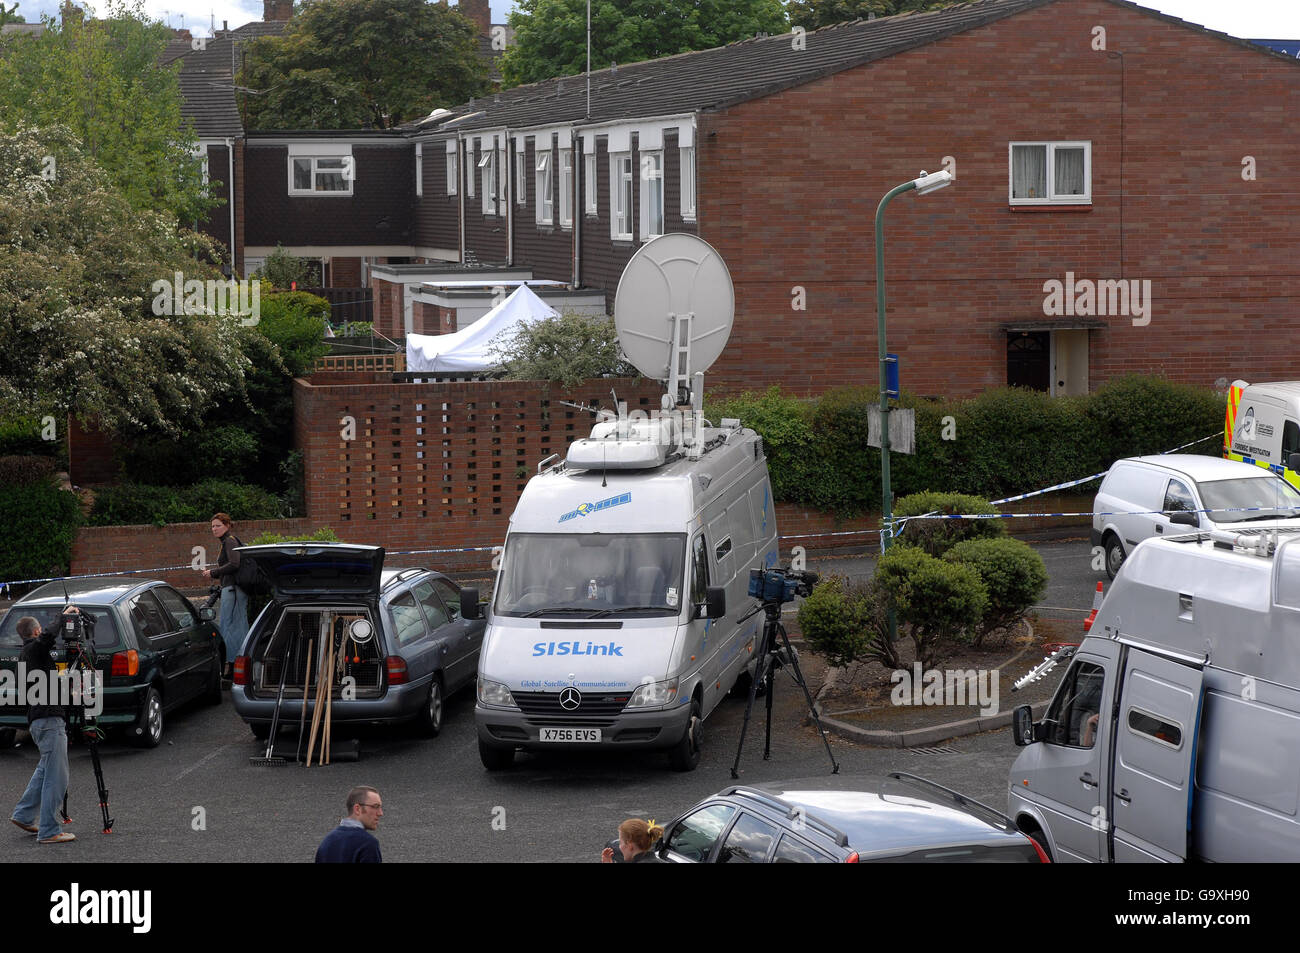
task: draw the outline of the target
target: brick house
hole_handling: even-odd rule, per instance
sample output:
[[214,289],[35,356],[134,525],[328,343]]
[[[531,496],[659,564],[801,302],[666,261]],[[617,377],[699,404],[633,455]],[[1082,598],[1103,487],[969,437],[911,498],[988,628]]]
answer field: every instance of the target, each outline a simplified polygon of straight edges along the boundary
[[[1120,0],[982,0],[946,9],[765,38],[592,73],[589,110],[585,76],[572,76],[492,94],[389,134],[391,145],[357,168],[356,195],[318,221],[315,201],[282,194],[264,234],[328,236],[353,254],[382,222],[410,263],[489,262],[612,295],[622,268],[641,243],[665,231],[692,231],[716,246],[731,268],[737,299],[733,340],[711,375],[712,388],[760,387],[779,382],[800,392],[876,381],[873,216],[884,192],[926,169],[952,168],[955,185],[931,196],[903,195],[886,214],[890,349],[900,354],[904,387],[914,393],[966,395],[1011,382],[1063,394],[1082,393],[1118,375],[1141,370],[1206,385],[1247,372],[1258,379],[1300,377],[1294,342],[1295,282],[1290,225],[1300,210],[1300,145],[1291,126],[1300,110],[1300,63],[1289,57]],[[325,133],[321,141],[362,149],[353,134]]]

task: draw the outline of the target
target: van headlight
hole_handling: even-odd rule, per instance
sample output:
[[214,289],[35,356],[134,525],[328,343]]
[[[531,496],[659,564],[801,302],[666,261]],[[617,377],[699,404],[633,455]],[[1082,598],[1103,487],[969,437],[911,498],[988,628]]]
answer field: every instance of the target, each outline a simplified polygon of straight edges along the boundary
[[485,678],[479,676],[478,683],[478,699],[482,704],[497,707],[516,709],[518,708],[508,688],[505,684]]
[[679,685],[679,679],[675,678],[666,681],[650,682],[643,683],[636,689],[627,703],[626,708],[645,708],[662,707],[670,704],[675,700]]

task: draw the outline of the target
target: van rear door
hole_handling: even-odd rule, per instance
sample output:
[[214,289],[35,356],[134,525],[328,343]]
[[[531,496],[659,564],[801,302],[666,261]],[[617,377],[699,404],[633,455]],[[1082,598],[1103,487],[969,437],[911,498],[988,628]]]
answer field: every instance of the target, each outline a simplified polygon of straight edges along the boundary
[[1187,858],[1193,787],[1192,783],[1203,694],[1203,673],[1200,668],[1131,647],[1125,668],[1118,721],[1110,811],[1113,828],[1113,859],[1117,862],[1183,861]]

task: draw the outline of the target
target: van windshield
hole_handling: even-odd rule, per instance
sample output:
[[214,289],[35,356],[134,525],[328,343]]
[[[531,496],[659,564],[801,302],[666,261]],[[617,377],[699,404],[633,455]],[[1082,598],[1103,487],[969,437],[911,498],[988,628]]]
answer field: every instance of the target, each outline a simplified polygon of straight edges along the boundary
[[1217,523],[1232,523],[1294,517],[1300,517],[1300,493],[1283,479],[1268,475],[1256,478],[1239,478],[1199,483],[1204,506],[1211,511],[1208,518]]
[[553,533],[533,534],[515,533],[507,541],[494,609],[497,614],[512,616],[632,617],[641,616],[676,616],[682,608],[686,534],[609,534],[597,533],[563,534]]

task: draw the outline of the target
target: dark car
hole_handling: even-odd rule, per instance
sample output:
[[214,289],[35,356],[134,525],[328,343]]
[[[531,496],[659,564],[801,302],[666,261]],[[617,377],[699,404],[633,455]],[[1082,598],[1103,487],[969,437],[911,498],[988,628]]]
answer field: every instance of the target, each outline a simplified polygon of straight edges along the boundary
[[[445,697],[475,681],[485,622],[476,610],[474,619],[463,618],[461,588],[442,574],[422,568],[383,570],[383,548],[348,544],[311,542],[241,547],[240,558],[254,561],[272,599],[254,622],[235,665],[232,699],[236,709],[259,738],[268,734],[283,682],[280,726],[301,724],[302,705],[307,704],[305,720],[311,722],[318,692],[324,698],[320,675],[328,644],[332,655],[330,716],[333,724],[391,724],[415,720],[430,737],[441,731]],[[465,589],[465,596],[477,606],[477,591]]]
[[[103,709],[97,720],[102,728],[121,730],[129,742],[144,747],[156,747],[164,737],[164,715],[194,699],[220,704],[224,648],[216,627],[172,587],[161,581],[111,575],[46,584],[14,603],[0,624],[0,666],[15,672],[22,643],[17,631],[18,620],[25,616],[35,617],[46,632],[58,628],[57,621],[67,602],[94,618],[94,646],[104,688]],[[0,702],[0,726],[26,727],[26,707]],[[63,641],[56,640],[56,662],[66,662]]]
[[814,863],[949,862],[1045,863],[1049,860],[1036,842],[1021,832],[1000,812],[925,779],[894,772],[882,780],[833,776],[808,780],[729,787],[695,805],[691,810],[665,827],[664,837],[655,849],[664,862]]

